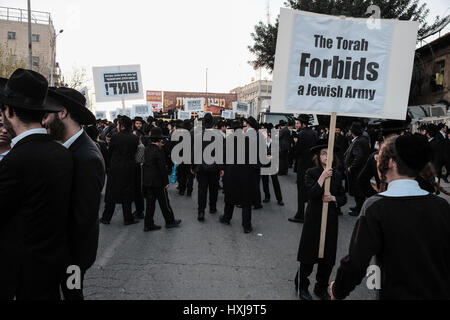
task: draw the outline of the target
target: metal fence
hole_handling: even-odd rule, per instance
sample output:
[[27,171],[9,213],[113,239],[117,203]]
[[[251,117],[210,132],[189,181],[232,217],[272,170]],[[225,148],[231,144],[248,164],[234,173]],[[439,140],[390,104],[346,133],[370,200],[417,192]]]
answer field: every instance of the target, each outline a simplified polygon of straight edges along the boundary
[[[28,22],[28,10],[24,9],[5,7],[0,7],[0,20],[14,21],[19,22]],[[31,10],[31,17],[32,23],[39,24],[50,25],[54,25],[51,18],[51,14],[47,12],[35,11]]]

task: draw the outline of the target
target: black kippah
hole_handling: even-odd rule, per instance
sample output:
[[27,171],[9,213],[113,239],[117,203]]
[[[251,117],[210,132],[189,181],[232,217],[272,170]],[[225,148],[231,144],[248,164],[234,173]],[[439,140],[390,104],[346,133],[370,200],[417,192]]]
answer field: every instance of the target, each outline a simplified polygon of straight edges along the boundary
[[409,168],[419,172],[423,170],[427,163],[431,161],[431,147],[425,136],[418,134],[409,136],[399,136],[396,140],[395,145],[397,153],[399,157]]

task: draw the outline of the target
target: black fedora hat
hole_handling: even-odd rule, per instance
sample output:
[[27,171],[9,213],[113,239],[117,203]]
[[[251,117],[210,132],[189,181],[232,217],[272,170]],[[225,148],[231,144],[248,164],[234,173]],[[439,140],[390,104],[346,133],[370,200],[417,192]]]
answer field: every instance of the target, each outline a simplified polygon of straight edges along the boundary
[[294,119],[299,121],[304,124],[309,125],[310,123],[310,116],[306,114],[302,114],[298,116],[299,117]]
[[418,172],[422,171],[428,162],[432,160],[431,156],[432,152],[430,144],[425,136],[419,134],[415,134],[410,136],[407,135],[398,137],[395,142],[395,147],[398,155],[401,160],[405,163],[407,167],[414,170]]
[[259,129],[259,127],[258,123],[254,117],[251,116],[243,120],[246,122],[254,129],[257,130]]
[[57,88],[50,87],[48,92],[48,96],[53,99],[59,102],[61,106],[67,109],[70,114],[75,115],[77,120],[80,121],[79,125],[90,125],[96,123],[96,119],[94,115],[86,106],[86,99],[84,95],[74,89],[65,87]]
[[[319,154],[321,150],[329,148],[328,147],[328,140],[323,139],[319,139],[321,140],[318,140],[315,146],[310,149],[313,154]],[[338,152],[340,151],[340,147],[339,146],[335,144],[334,148],[334,152]]]
[[152,142],[156,142],[161,140],[165,138],[165,136],[163,136],[163,132],[161,128],[159,127],[155,127],[150,130],[150,139]]
[[389,120],[382,122],[381,125],[380,124],[382,135],[385,136],[396,133],[399,134],[407,128],[407,124],[406,121],[396,120]]
[[51,99],[47,99],[48,87],[48,82],[44,76],[37,72],[20,68],[11,75],[10,79],[1,78],[0,83],[0,103],[22,109],[33,111],[38,111],[57,112],[62,109]]
[[139,117],[135,117],[133,120],[133,122],[140,122],[144,123],[145,122],[143,118],[138,116]]

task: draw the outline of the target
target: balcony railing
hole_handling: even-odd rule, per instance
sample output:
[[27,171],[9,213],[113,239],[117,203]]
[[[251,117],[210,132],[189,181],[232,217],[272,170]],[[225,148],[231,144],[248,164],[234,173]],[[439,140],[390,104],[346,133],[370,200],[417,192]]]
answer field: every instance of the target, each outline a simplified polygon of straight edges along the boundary
[[[28,22],[28,10],[24,9],[16,8],[4,7],[0,6],[0,20],[14,21],[19,22]],[[51,14],[47,12],[35,11],[31,10],[31,17],[32,23],[39,24],[49,25],[54,26],[51,18]]]

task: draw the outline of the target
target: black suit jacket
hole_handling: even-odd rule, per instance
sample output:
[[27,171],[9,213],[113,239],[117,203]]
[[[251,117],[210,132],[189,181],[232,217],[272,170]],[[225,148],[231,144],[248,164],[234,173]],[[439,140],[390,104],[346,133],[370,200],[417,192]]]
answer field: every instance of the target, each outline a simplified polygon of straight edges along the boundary
[[352,174],[356,176],[360,173],[367,161],[370,154],[370,148],[369,143],[366,137],[361,136],[356,138],[356,139],[350,146],[345,154],[345,167],[350,169]]
[[279,137],[280,151],[282,152],[286,152],[290,150],[292,142],[292,136],[291,132],[287,126],[280,130]]
[[105,166],[103,158],[96,144],[84,132],[69,148],[73,155],[74,169],[70,212],[69,219],[69,250],[71,257],[71,263],[80,266],[82,270],[86,270],[92,266],[96,259],[98,245],[99,231],[99,211],[101,194],[105,180]]
[[30,288],[34,288],[34,292],[41,282],[47,286],[58,285],[60,273],[68,257],[67,236],[67,225],[69,210],[73,168],[72,153],[47,135],[35,134],[26,137],[18,142],[0,164],[0,206],[1,210],[0,227],[0,298],[14,296],[20,288],[24,292],[30,292]]
[[156,145],[151,143],[146,147],[145,151],[144,176],[143,187],[159,188],[163,188],[169,185],[169,181],[167,173],[166,156],[164,150]]
[[297,158],[297,179],[303,183],[304,175],[309,168],[313,167],[313,155],[311,152],[311,148],[315,146],[318,140],[318,133],[310,128],[306,128],[297,133],[298,139],[295,148],[295,154]]

